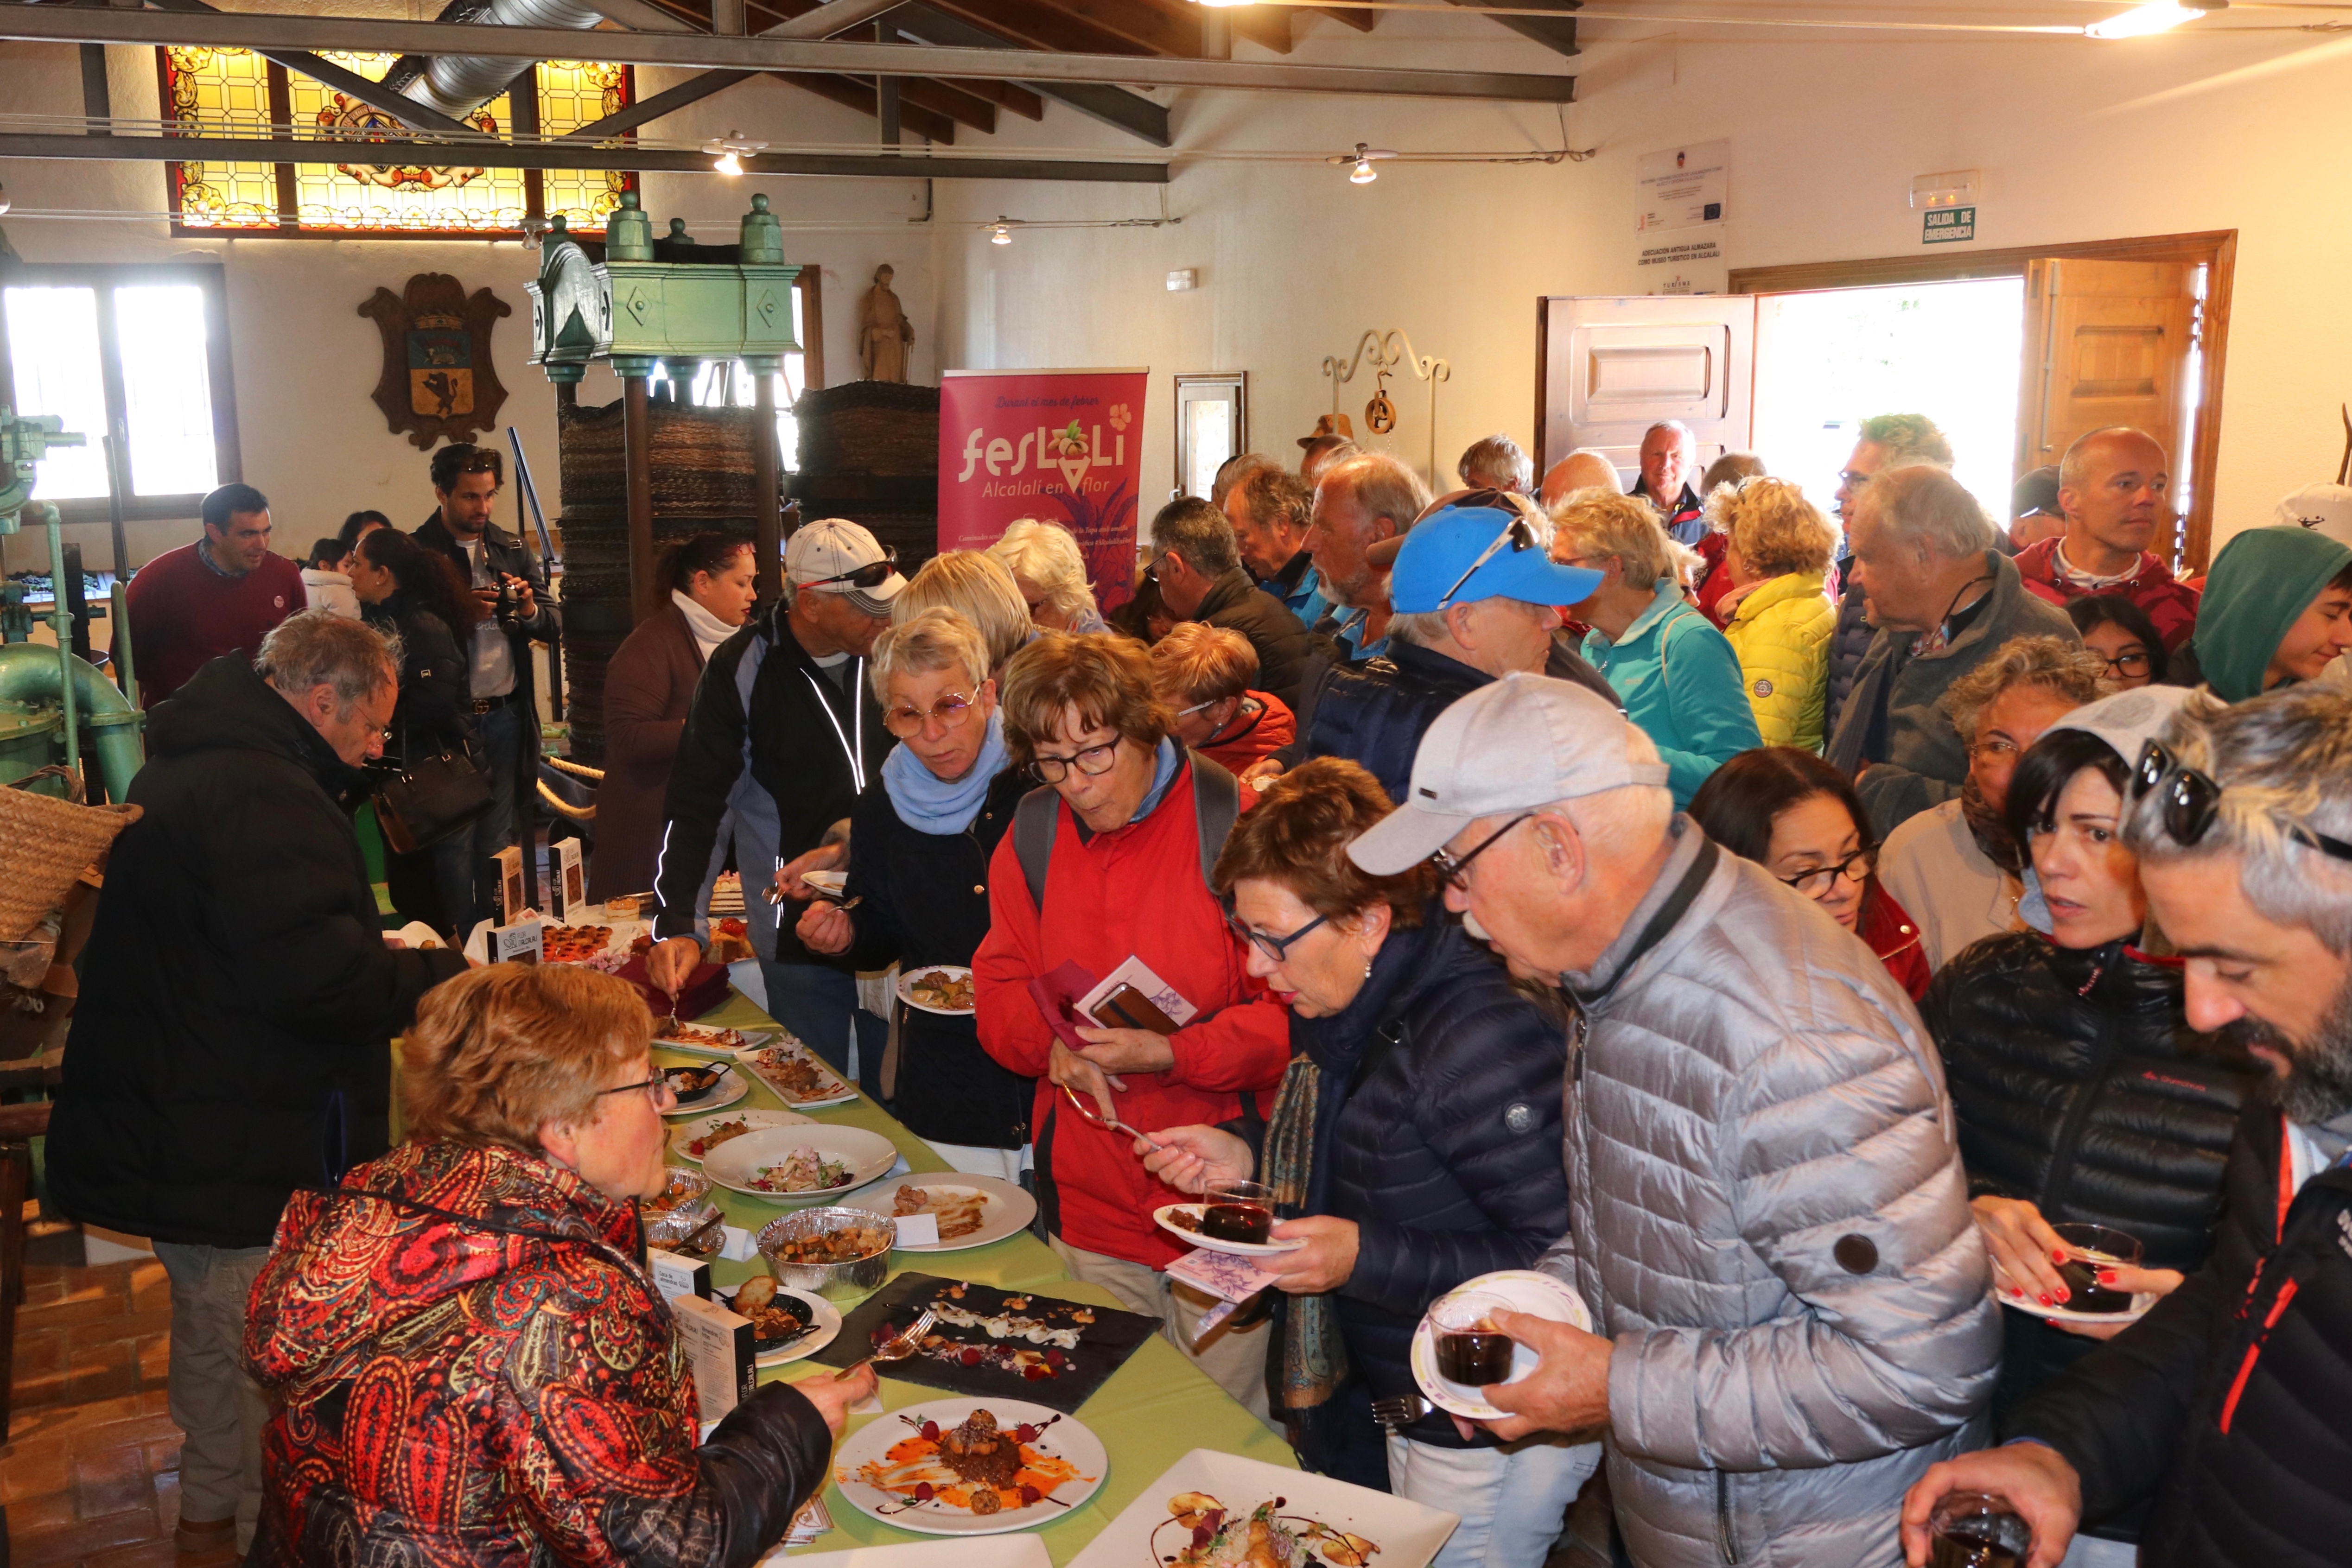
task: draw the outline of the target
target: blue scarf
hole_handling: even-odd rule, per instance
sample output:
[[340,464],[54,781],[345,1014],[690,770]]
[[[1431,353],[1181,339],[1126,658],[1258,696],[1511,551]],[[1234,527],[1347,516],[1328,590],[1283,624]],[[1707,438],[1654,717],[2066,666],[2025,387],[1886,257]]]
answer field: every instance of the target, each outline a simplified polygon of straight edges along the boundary
[[1163,737],[1157,749],[1153,781],[1130,822],[1139,821],[1152,813],[1161,802],[1181,762],[1183,751],[1171,737]]
[[889,752],[881,769],[883,781],[893,808],[903,823],[919,832],[944,836],[962,833],[978,814],[993,780],[1009,764],[1009,751],[1003,733],[1003,712],[1001,706],[990,716],[986,739],[971,768],[960,780],[940,780],[902,742]]

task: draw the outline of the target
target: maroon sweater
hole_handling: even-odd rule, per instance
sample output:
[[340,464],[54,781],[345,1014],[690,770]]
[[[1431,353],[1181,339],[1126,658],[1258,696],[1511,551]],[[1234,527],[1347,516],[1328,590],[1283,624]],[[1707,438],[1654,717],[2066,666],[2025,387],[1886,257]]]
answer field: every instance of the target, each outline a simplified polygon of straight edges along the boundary
[[306,598],[299,567],[289,559],[270,553],[257,569],[240,577],[223,576],[206,564],[193,543],[159,556],[133,574],[126,592],[132,655],[145,708],[169,696],[209,660],[228,653],[254,654],[267,632],[288,616],[305,608]]

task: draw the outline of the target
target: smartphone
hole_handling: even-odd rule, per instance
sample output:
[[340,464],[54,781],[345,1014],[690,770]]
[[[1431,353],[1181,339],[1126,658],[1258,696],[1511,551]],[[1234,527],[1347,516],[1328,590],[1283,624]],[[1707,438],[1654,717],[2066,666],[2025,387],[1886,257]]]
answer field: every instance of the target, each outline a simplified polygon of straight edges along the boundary
[[1105,1028],[1141,1029],[1164,1036],[1173,1035],[1180,1027],[1139,989],[1131,984],[1122,984],[1097,1004],[1093,1014],[1096,1022]]

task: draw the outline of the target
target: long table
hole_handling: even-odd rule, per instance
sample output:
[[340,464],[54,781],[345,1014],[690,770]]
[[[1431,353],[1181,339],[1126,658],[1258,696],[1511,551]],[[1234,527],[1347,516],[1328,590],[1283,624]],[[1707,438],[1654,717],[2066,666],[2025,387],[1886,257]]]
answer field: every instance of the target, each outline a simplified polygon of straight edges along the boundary
[[[1111,1461],[1103,1486],[1088,1502],[1037,1531],[1055,1565],[1067,1563],[1158,1476],[1189,1449],[1209,1448],[1295,1469],[1296,1458],[1288,1446],[1162,1339],[1154,1335],[1076,1414],[1103,1442]],[[908,1270],[1115,1307],[1120,1304],[1106,1289],[1070,1279],[1053,1250],[1027,1231],[988,1246],[944,1254],[895,1253],[891,1277]],[[863,1095],[846,1105],[802,1113],[819,1122],[859,1126],[887,1136],[915,1172],[943,1172],[950,1168],[925,1143]],[[835,1528],[805,1550],[811,1552],[936,1539],[888,1526],[851,1507],[829,1484],[825,1500]],[[698,1022],[713,1027],[744,1030],[775,1029],[775,1023],[739,992]],[[790,1208],[715,1188],[730,1223],[753,1230]],[[886,1411],[941,1397],[939,1390],[895,1379],[884,1367],[879,1394]],[[761,1373],[762,1382],[831,1375],[832,1370],[805,1360]],[[713,1260],[714,1282],[730,1287],[765,1264]],[[761,1081],[748,1075],[751,1092],[737,1104],[791,1110]],[[656,1061],[677,1065],[708,1060],[656,1051]],[[877,1416],[851,1417],[852,1431]]]

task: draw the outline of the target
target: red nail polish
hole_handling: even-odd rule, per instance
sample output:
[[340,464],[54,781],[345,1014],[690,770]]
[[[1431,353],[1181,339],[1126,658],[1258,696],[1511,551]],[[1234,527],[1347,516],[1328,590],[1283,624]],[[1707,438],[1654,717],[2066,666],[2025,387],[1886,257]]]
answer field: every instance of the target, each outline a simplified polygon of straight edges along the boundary
[[2114,1270],[2100,1270],[2097,1274],[2098,1282],[2105,1285],[2114,1285],[2116,1281],[2116,1275]]
[[2039,1303],[2048,1308],[2053,1304],[2052,1299],[2048,1294],[2044,1293],[2038,1296]]
[[2068,1260],[2066,1253],[2062,1249],[2053,1249],[2052,1258],[2053,1262],[2063,1264]]
[[2063,1303],[2070,1300],[2070,1291],[2062,1287],[2057,1295],[2058,1301]]

